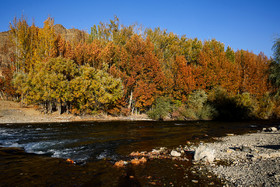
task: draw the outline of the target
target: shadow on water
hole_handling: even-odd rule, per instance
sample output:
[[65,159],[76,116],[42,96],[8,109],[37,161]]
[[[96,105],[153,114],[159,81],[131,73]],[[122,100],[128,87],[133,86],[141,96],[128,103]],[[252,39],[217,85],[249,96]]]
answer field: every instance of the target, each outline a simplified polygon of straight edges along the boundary
[[[114,162],[121,159],[128,159],[128,155],[134,151],[150,151],[154,148],[163,147],[170,149],[175,148],[186,143],[186,141],[197,142],[203,141],[205,142],[212,141],[212,137],[224,136],[228,133],[240,134],[248,132],[253,132],[264,127],[280,125],[268,121],[246,122],[223,122],[201,121],[184,122],[180,121],[162,122],[142,121],[138,122],[124,121],[116,121],[112,122],[91,122],[69,123],[31,124],[4,124],[0,125],[0,148],[0,171],[0,181],[6,185],[31,184],[35,185],[98,186],[127,186],[164,185],[186,186],[192,184],[193,179],[199,180],[199,184],[204,185],[214,181],[216,185],[220,184],[218,180],[214,178],[209,179],[206,177],[194,174],[190,170],[192,161],[186,162],[165,159],[161,160],[149,160],[146,164],[139,166],[134,166],[130,165],[125,168],[119,169],[112,166]],[[67,157],[73,160],[77,163],[71,164],[66,162]],[[268,145],[266,148],[278,149],[278,147]]]

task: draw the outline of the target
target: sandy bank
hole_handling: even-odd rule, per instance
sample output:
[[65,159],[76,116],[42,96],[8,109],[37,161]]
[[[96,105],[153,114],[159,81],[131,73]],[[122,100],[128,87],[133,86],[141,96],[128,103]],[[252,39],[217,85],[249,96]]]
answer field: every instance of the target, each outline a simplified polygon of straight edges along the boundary
[[13,123],[36,123],[59,122],[64,122],[87,121],[102,121],[125,120],[136,120],[134,121],[140,120],[151,120],[145,115],[141,115],[125,116],[115,117],[106,115],[94,116],[89,115],[81,116],[77,116],[70,114],[65,114],[59,115],[58,113],[46,114],[42,113],[34,107],[33,106],[25,107],[20,107],[20,104],[16,102],[10,101],[6,101],[0,100],[0,124]]

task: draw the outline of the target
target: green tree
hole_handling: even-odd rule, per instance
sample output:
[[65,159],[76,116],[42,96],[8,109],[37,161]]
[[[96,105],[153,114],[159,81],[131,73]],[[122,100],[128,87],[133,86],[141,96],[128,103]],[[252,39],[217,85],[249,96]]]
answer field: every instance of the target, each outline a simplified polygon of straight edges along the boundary
[[60,114],[62,112],[61,109],[63,104],[66,105],[66,102],[71,100],[71,93],[69,89],[69,83],[76,75],[78,70],[77,65],[72,61],[60,57],[56,58],[52,58],[45,62],[41,62],[37,63],[33,70],[27,74],[21,73],[17,73],[14,79],[14,83],[18,90],[21,95],[21,100],[29,104],[32,103],[36,104],[43,105],[46,111],[52,112],[53,105],[58,109]]
[[228,46],[226,50],[226,56],[229,61],[233,63],[235,62],[235,53],[232,48]]
[[172,101],[168,98],[164,97],[160,97],[156,99],[155,103],[152,108],[148,113],[148,116],[153,119],[158,120],[162,120],[168,116],[172,109],[171,102]]
[[14,77],[12,82],[17,91],[16,91],[19,95],[20,93],[21,99],[21,105],[23,105],[24,101],[25,95],[28,94],[28,86],[26,85],[28,76],[26,73],[20,72],[18,72],[14,74]]
[[184,111],[184,116],[188,119],[195,119],[195,120],[199,119],[206,120],[213,119],[216,115],[216,111],[212,106],[207,103],[208,97],[205,91],[203,90],[197,90],[190,94],[187,102],[187,106],[185,112]]
[[100,111],[104,111],[104,112],[113,107],[113,106],[117,101],[119,99],[123,96],[123,92],[122,83],[120,79],[116,79],[106,72],[106,66],[104,70],[98,70],[92,67],[86,66],[82,66],[80,70],[80,74],[71,81],[70,85],[71,91],[73,95],[73,104],[72,108],[74,113],[94,113]]
[[269,78],[271,82],[274,86],[276,89],[276,91],[279,95],[280,81],[280,38],[279,38],[277,39],[276,39],[272,48],[274,52],[274,60],[270,65],[270,71]]
[[272,49],[274,52],[274,59],[279,65],[280,61],[280,38],[277,38],[274,42],[274,44],[272,48]]

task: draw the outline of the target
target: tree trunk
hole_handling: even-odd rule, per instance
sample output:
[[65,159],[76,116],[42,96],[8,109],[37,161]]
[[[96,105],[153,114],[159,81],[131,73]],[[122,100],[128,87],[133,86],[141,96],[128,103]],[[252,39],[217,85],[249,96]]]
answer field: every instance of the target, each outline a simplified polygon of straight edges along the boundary
[[4,99],[4,95],[3,91],[1,91],[0,96],[3,101]]
[[[131,91],[129,102],[128,108],[131,113],[132,100],[133,98],[133,92]],[[133,112],[133,111],[132,110],[132,112]]]
[[21,109],[23,106],[23,96],[24,98],[23,94],[21,94],[21,98],[20,105]]
[[59,115],[63,114],[62,113],[62,102],[59,102],[57,108]]
[[48,101],[44,102],[44,105],[45,111],[44,111],[46,115],[48,112],[48,102],[46,102]]
[[49,112],[51,115],[52,111],[52,102],[49,102]]
[[71,105],[70,102],[67,101],[66,104],[66,113],[69,114],[70,114]]
[[131,111],[131,114],[135,113],[134,112],[134,108],[135,110],[134,106]]

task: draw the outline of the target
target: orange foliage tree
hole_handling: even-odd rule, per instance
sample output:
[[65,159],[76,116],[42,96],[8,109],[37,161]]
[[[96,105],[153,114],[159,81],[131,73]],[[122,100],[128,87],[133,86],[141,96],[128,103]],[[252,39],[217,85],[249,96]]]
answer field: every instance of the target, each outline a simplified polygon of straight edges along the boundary
[[248,92],[256,96],[260,96],[265,94],[269,89],[268,77],[269,61],[267,57],[262,53],[261,52],[258,56],[248,51],[240,50],[235,53],[236,59],[236,63],[238,64],[238,68],[240,76],[240,83],[239,90],[241,93],[244,92]]
[[133,95],[134,103],[135,108],[142,110],[146,109],[151,106],[155,99],[157,97],[162,94],[162,85],[164,78],[164,76],[161,70],[159,62],[153,51],[154,51],[154,47],[148,37],[145,41],[140,35],[135,34],[131,38],[126,44],[125,47],[127,54],[127,58],[120,62],[118,66],[119,70],[122,72],[121,74],[125,88],[125,93],[128,99],[130,95]]

